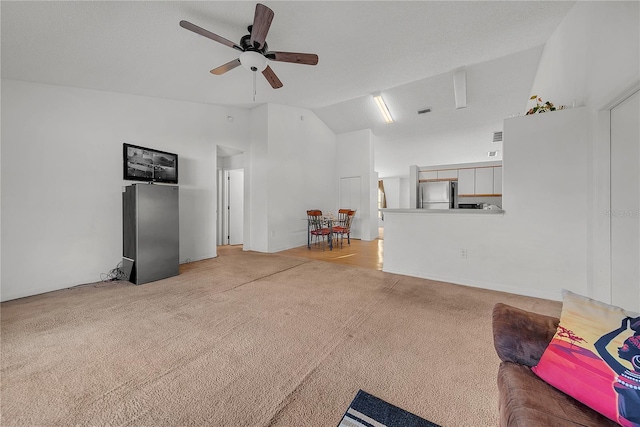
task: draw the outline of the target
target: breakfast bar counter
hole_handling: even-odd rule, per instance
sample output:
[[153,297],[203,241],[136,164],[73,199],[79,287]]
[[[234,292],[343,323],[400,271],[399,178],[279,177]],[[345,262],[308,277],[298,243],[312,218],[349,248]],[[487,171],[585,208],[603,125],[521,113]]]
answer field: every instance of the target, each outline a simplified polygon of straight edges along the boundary
[[501,215],[505,213],[505,211],[501,209],[391,209],[385,208],[379,210],[385,214],[389,213],[398,214],[439,214],[454,215],[465,214],[482,215],[486,214],[493,215]]
[[503,267],[504,252],[510,247],[507,243],[511,237],[505,226],[509,220],[507,212],[501,209],[380,209],[383,214],[384,238],[384,252],[383,271],[393,273],[459,284],[488,288],[495,286],[495,272]]

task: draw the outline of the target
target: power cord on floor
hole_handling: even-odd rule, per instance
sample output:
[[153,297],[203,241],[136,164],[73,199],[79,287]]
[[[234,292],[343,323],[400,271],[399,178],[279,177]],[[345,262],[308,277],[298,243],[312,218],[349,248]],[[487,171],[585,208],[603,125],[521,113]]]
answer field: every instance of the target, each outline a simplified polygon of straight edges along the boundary
[[[125,273],[122,269],[122,261],[116,267],[112,269],[107,273],[101,273],[100,278],[100,282],[105,283],[121,280],[128,280]],[[72,289],[85,287],[89,286],[96,287],[104,287],[105,285],[100,286],[97,282],[95,283],[89,283],[72,286],[66,289]]]
[[107,273],[102,273],[100,277],[101,277],[101,281],[106,282],[110,281],[123,280],[127,280],[126,274],[122,269],[122,262],[119,262],[118,265]]

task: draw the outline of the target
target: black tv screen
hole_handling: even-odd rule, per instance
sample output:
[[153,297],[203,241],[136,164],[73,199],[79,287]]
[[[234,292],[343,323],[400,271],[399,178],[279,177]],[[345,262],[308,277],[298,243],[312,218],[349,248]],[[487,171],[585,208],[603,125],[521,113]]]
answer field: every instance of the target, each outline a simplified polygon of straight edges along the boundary
[[150,182],[178,184],[178,155],[176,154],[125,143],[123,145],[123,179]]

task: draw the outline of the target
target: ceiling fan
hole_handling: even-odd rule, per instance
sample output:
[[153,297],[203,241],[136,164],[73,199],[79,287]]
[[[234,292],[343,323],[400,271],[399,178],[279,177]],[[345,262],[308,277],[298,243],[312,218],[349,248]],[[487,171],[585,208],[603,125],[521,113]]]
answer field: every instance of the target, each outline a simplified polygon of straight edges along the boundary
[[275,13],[265,5],[258,3],[255,10],[253,24],[247,27],[249,34],[243,36],[238,44],[184,20],[180,21],[180,26],[186,29],[242,52],[239,57],[210,71],[213,75],[221,75],[241,65],[254,72],[261,71],[271,86],[275,89],[282,87],[282,83],[270,67],[267,60],[310,65],[315,65],[319,62],[317,54],[273,51],[269,51],[265,40]]

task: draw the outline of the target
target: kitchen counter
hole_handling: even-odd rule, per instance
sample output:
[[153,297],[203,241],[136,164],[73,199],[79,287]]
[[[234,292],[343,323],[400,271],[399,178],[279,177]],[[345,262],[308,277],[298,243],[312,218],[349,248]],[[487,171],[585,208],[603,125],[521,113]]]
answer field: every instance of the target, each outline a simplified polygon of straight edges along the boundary
[[381,208],[380,211],[384,213],[402,213],[425,214],[437,214],[456,215],[460,214],[483,215],[502,215],[506,212],[501,209],[401,209]]
[[[502,283],[496,283],[494,279],[496,272],[506,268],[503,261],[511,236],[505,232],[511,219],[504,210],[464,209],[439,210],[435,209],[379,209],[384,215],[383,223],[384,231],[384,253],[383,272],[424,278],[441,282],[446,282],[506,291],[512,289]],[[517,269],[517,263],[512,268]]]

